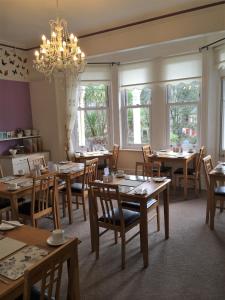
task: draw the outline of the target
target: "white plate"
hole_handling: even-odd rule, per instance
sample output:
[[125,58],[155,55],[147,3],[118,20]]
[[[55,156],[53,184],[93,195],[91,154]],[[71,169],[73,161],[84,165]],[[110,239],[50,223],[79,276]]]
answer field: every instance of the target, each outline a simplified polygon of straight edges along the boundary
[[59,164],[68,164],[70,162],[68,161],[60,161]]
[[152,177],[153,181],[158,182],[162,182],[167,178],[165,177],[153,177],[153,179]]
[[6,231],[10,230],[15,229],[15,226],[9,224],[1,223],[0,226],[0,231]]
[[63,244],[67,242],[68,240],[68,238],[64,238],[64,239],[58,242],[53,242],[52,236],[50,236],[47,240],[47,244],[51,246],[58,246]]

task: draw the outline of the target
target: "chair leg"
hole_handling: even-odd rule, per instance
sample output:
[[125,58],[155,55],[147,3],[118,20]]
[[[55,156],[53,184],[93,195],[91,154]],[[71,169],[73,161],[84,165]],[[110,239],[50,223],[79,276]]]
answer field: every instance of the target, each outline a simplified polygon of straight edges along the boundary
[[99,237],[100,239],[99,234],[99,227],[97,227],[95,231],[95,239],[94,237],[95,242],[95,246],[96,256],[96,260],[99,259]]
[[64,193],[62,196],[62,209],[64,219],[66,216],[66,200],[67,202],[66,196]]
[[85,200],[84,196],[82,196],[82,201],[83,209],[84,221],[86,221],[86,213]]
[[206,224],[210,223],[209,222],[209,197],[207,197],[206,211]]
[[119,243],[118,242],[118,234],[116,229],[114,232],[115,244]]
[[123,270],[125,267],[125,233],[123,230],[121,233],[121,266]]
[[159,204],[156,208],[157,218],[157,231],[160,231],[160,215]]

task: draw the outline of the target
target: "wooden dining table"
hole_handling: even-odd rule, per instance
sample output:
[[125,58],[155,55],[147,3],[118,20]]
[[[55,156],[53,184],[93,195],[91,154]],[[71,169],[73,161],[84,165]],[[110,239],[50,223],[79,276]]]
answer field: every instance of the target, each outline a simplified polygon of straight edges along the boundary
[[[114,177],[112,182],[109,184],[116,184],[120,186],[129,186],[129,179],[131,182],[131,186],[133,180],[136,181],[140,180],[140,185],[127,192],[120,191],[120,196],[122,201],[136,202],[140,202],[140,224],[141,228],[140,233],[141,243],[143,246],[142,250],[144,267],[147,267],[149,263],[148,233],[148,224],[147,205],[147,201],[152,198],[157,197],[160,193],[163,196],[164,214],[165,240],[169,238],[169,188],[171,179],[166,179],[161,182],[156,182],[151,178],[144,177],[140,176],[125,176],[126,185],[124,185],[124,178],[118,178]],[[95,225],[92,211],[93,207],[93,202],[91,197],[91,193],[89,193],[89,207],[90,225],[91,243],[91,247],[92,251],[95,251],[94,246],[94,231]],[[141,195],[136,193],[137,188],[139,190],[146,190],[146,194]]]
[[208,203],[209,211],[209,221],[210,229],[213,230],[214,230],[214,226],[215,210],[215,195],[214,190],[215,188],[218,184],[224,186],[225,178],[225,167],[223,164],[222,169],[222,170],[223,171],[219,172],[216,170],[218,166],[222,167],[220,165],[218,165],[209,173],[210,181],[210,191],[207,199]]
[[[49,253],[54,253],[58,247],[54,247],[48,246],[46,242],[47,238],[51,235],[51,232],[45,230],[23,225],[23,226],[13,229],[4,233],[4,237],[8,237],[22,242],[28,245],[34,245],[42,249],[46,249]],[[24,278],[23,276],[16,280],[12,280],[4,277],[5,276],[0,275],[0,300],[12,300],[19,296],[23,293],[24,283]],[[76,300],[80,300],[79,277],[78,250],[79,240],[75,237],[76,243],[76,247],[74,250],[75,259],[73,260],[75,264],[68,264],[68,268],[73,268],[74,272],[71,272],[75,275],[72,279],[73,284],[69,284],[72,288],[71,295],[73,295],[71,299]],[[1,230],[0,234],[3,233]],[[0,262],[4,259],[3,257]]]
[[195,162],[196,156],[197,155],[194,151],[193,153],[185,152],[179,153],[171,151],[167,150],[169,151],[156,151],[156,153],[152,155],[149,155],[149,161],[158,161],[162,163],[167,163],[178,166],[182,166],[183,170],[184,180],[183,179],[184,193],[184,199],[187,199],[188,191],[188,167],[190,164]]
[[98,158],[100,160],[108,161],[108,165],[110,166],[110,159],[111,159],[113,154],[111,152],[105,151],[93,151],[91,152],[86,152],[78,156],[75,153],[75,162],[84,162],[91,159]]

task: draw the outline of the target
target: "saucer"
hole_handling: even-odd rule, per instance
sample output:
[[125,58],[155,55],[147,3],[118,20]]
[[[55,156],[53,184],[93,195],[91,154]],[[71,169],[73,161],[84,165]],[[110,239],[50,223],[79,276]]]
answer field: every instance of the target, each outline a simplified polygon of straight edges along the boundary
[[0,231],[6,231],[10,230],[15,229],[15,226],[8,224],[1,223],[0,226]]
[[50,236],[47,240],[47,244],[51,246],[58,246],[63,244],[67,242],[68,240],[69,239],[64,237],[63,240],[61,240],[57,242],[53,241],[52,236]]
[[125,176],[125,174],[116,174],[116,177],[119,178],[124,178]]
[[168,177],[154,177],[152,178],[154,182],[162,182]]

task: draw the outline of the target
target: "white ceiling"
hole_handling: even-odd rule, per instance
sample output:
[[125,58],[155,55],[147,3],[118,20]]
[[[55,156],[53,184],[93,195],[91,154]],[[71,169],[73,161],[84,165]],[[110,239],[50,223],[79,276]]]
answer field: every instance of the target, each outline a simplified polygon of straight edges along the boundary
[[49,35],[49,30],[48,20],[57,18],[57,16],[65,18],[68,22],[69,31],[73,32],[78,36],[131,22],[133,22],[159,15],[211,3],[218,2],[218,0],[110,0],[58,0],[59,6],[57,10],[56,0],[0,0],[0,41],[13,45],[27,48],[37,46],[40,41],[40,37],[42,33]]

